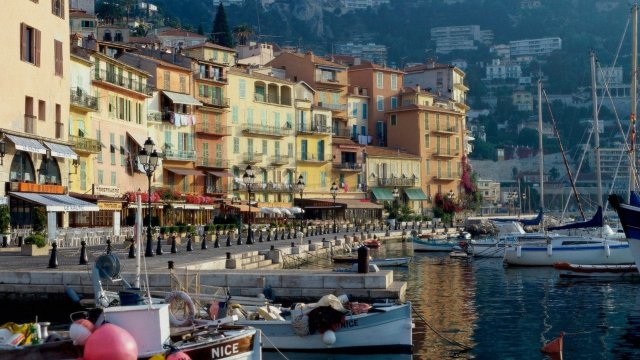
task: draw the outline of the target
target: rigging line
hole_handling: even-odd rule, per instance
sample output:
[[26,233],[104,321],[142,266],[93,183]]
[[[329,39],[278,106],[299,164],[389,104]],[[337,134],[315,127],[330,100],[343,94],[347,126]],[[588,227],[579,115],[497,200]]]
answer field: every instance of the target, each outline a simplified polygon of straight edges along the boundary
[[411,307],[414,312],[423,322],[430,329],[437,335],[444,340],[453,345],[455,345],[466,351],[468,351],[472,349],[472,347],[450,339],[445,336],[430,324],[415,307],[411,306]]
[[[587,147],[584,147],[583,150],[582,154],[578,167],[576,171],[576,178],[578,177],[581,171],[583,163],[584,160],[587,152]],[[568,207],[570,201],[570,197],[567,197],[567,201],[566,201],[562,212],[561,219],[561,220],[564,219],[565,213]],[[592,126],[586,143],[590,143],[591,138],[593,134],[593,128]]]
[[288,360],[289,360],[287,356],[286,356],[281,352],[264,332],[261,332],[261,336],[265,338],[282,357],[283,359]]
[[551,105],[545,90],[543,88],[543,92],[548,109],[551,120],[556,136],[557,142],[558,142],[563,159],[565,167],[571,183],[575,198],[583,220],[586,220],[580,199],[580,197],[576,189],[575,182],[572,175],[565,153],[564,148],[560,139],[560,135],[558,131],[555,119],[552,112]]

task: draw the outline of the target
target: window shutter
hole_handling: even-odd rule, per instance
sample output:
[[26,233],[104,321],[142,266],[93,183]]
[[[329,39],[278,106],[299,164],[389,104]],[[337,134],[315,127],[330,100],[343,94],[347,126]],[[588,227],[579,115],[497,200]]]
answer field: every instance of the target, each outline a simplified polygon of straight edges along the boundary
[[60,17],[63,19],[65,19],[65,4],[66,0],[60,0],[60,10],[61,12]]
[[62,42],[58,41],[59,40],[54,40],[54,45],[55,67],[55,74],[61,76],[63,76],[63,55]]
[[41,48],[41,33],[38,29],[34,29],[34,33],[35,37],[34,37],[35,63],[36,66],[40,66]]
[[20,26],[20,46],[21,44],[20,51],[20,59],[23,61],[27,60],[26,59],[26,27],[25,23],[21,23]]

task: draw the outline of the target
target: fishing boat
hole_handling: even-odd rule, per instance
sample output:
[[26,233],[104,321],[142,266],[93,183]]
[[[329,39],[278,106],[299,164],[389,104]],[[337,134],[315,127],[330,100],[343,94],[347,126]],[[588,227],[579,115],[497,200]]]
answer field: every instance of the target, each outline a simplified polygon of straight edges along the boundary
[[381,245],[380,241],[376,239],[368,239],[363,241],[363,245],[369,248],[379,248]]
[[314,304],[297,305],[296,309],[287,311],[270,310],[266,307],[260,311],[261,319],[241,319],[235,323],[250,326],[260,330],[268,340],[263,343],[263,351],[278,351],[372,354],[407,354],[412,352],[412,329],[411,304],[377,304],[369,305],[353,303],[344,303],[333,295],[327,295]]
[[553,265],[555,269],[560,271],[560,277],[567,278],[605,278],[610,279],[621,278],[640,277],[636,264],[614,265],[581,265],[566,263],[557,263]]
[[498,228],[498,234],[494,237],[479,239],[473,239],[469,242],[471,254],[475,257],[480,257],[503,258],[505,246],[509,246],[514,244],[518,236],[523,236],[525,232],[520,222],[518,221],[511,221],[507,222],[493,222]]
[[412,238],[413,250],[416,252],[449,252],[453,250],[455,246],[458,246],[458,241],[454,239],[443,238],[429,237],[423,237],[413,236]]
[[[369,259],[369,264],[374,264],[380,267],[406,266],[410,263],[412,257],[399,257],[397,258],[379,258]],[[359,257],[352,255],[336,255],[332,257],[333,263],[345,263],[352,264],[357,263]]]

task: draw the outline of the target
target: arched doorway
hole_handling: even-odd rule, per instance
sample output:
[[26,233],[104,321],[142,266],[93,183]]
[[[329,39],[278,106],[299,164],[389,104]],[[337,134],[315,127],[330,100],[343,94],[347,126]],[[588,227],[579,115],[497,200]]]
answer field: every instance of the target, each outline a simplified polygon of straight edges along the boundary
[[30,157],[28,153],[21,151],[17,151],[13,158],[10,168],[10,181],[30,182],[33,183],[35,182],[35,172],[33,164]]
[[43,184],[48,184],[61,185],[62,183],[61,175],[59,165],[58,167],[57,159],[51,158],[42,162],[42,164],[39,170],[39,174],[38,183]]

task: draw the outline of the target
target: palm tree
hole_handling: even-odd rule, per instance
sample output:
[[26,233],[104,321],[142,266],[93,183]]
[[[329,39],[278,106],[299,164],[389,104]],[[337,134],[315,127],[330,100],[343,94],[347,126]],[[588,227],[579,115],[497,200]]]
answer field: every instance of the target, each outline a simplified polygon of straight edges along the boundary
[[238,45],[247,45],[247,43],[249,39],[254,33],[253,29],[251,25],[244,23],[246,24],[241,24],[234,27],[233,30],[233,34],[237,41]]

